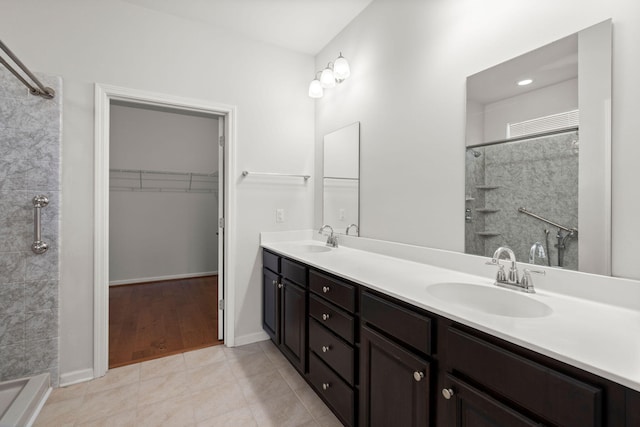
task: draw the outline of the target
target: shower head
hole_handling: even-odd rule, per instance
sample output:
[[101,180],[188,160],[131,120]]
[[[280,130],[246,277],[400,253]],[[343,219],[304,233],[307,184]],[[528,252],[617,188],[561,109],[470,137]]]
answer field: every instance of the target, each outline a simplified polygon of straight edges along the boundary
[[482,152],[477,150],[471,149],[470,150],[471,152],[475,158],[477,158],[481,156],[482,154]]

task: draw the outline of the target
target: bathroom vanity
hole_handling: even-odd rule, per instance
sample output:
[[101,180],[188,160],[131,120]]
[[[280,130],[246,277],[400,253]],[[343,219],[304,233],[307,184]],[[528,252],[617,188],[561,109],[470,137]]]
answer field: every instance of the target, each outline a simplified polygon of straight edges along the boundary
[[[582,301],[554,302],[552,298],[563,299],[542,291],[536,298],[550,308],[549,312],[516,312],[512,315],[478,314],[440,300],[424,289],[445,282],[451,290],[461,283],[483,278],[432,266],[348,248],[327,249],[319,241],[263,243],[264,301],[264,328],[282,352],[344,424],[350,426],[524,426],[545,425],[568,426],[640,426],[640,385],[632,374],[628,386],[599,374],[607,370],[607,366],[584,369],[589,362],[596,364],[600,354],[611,358],[613,363],[627,363],[634,355],[619,356],[624,347],[609,347],[616,338],[603,342],[598,339],[607,330],[595,330],[590,323],[580,324],[584,312],[568,306]],[[577,360],[569,349],[573,346],[573,350],[585,348],[594,352]],[[492,290],[491,279],[478,284]],[[563,345],[584,337],[588,338],[579,344]],[[637,320],[637,313],[624,313]],[[352,263],[358,256],[362,263]],[[556,328],[547,329],[555,321]]]

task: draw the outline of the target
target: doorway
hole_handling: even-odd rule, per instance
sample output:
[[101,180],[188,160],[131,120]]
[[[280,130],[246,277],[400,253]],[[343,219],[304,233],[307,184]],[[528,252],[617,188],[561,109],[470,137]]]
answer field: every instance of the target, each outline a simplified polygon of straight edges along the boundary
[[110,104],[109,227],[109,368],[116,367],[223,343],[218,336],[218,251],[219,157],[223,149],[218,142],[223,135],[222,116],[116,101]]
[[[233,191],[230,187],[228,177],[232,170],[233,150],[235,107],[129,89],[97,84],[96,89],[95,201],[94,302],[94,377],[102,376],[107,371],[109,350],[109,312],[110,252],[109,248],[110,202],[109,192],[110,188],[110,128],[112,107],[119,104],[148,110],[170,111],[177,114],[215,118],[218,122],[218,134],[212,138],[212,143],[219,151],[217,184],[195,182],[196,177],[205,179],[204,175],[214,175],[196,171],[178,178],[188,178],[192,189],[199,188],[204,191],[202,186],[212,185],[217,187],[218,203],[218,212],[206,212],[209,222],[218,232],[218,254],[217,258],[218,300],[214,302],[213,310],[218,310],[218,339],[224,339],[226,345],[233,346],[233,313],[233,290],[226,286],[230,279],[227,266],[233,263],[229,243],[234,233],[227,218],[233,217]],[[136,168],[138,193],[146,184],[143,169]],[[166,182],[165,178],[176,178],[172,176],[161,177],[150,175],[157,181],[150,181],[170,187],[177,184],[173,182]],[[169,280],[187,280],[179,274]],[[185,192],[174,187],[166,192]],[[143,274],[139,281],[149,278]],[[164,279],[162,272],[156,279]],[[121,168],[129,171],[135,169]],[[158,193],[164,191],[156,189]]]

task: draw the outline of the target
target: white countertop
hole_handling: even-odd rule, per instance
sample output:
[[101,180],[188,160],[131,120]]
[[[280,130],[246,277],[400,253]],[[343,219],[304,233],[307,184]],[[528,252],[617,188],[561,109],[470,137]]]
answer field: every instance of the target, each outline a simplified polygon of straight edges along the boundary
[[[322,242],[311,240],[281,241],[262,237],[262,247],[396,298],[421,308],[598,375],[640,392],[640,311],[554,292],[538,287],[535,294],[521,294],[546,304],[552,309],[552,313],[546,317],[518,318],[485,313],[433,297],[427,290],[427,286],[447,282],[462,282],[494,287],[495,266],[488,269],[486,277],[465,273],[377,253],[346,247],[341,247],[318,253],[304,250],[307,245],[325,246]],[[533,276],[534,284],[539,277]]]

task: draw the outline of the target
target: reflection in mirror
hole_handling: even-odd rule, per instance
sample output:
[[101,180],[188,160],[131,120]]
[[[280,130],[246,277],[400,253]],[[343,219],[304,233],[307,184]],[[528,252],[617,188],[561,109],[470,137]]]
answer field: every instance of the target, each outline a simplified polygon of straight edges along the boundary
[[489,257],[500,245],[513,248],[518,261],[610,275],[610,161],[611,47],[611,21],[606,21],[467,78],[467,110],[465,202],[465,252]]
[[359,236],[359,121],[324,136],[324,159],[323,182],[323,224],[328,224],[333,228],[335,233]]
[[535,138],[466,149],[466,201],[467,207],[465,228],[466,252],[490,257],[498,246],[510,246],[519,260],[536,264],[574,269],[578,268],[578,131],[570,131]]

